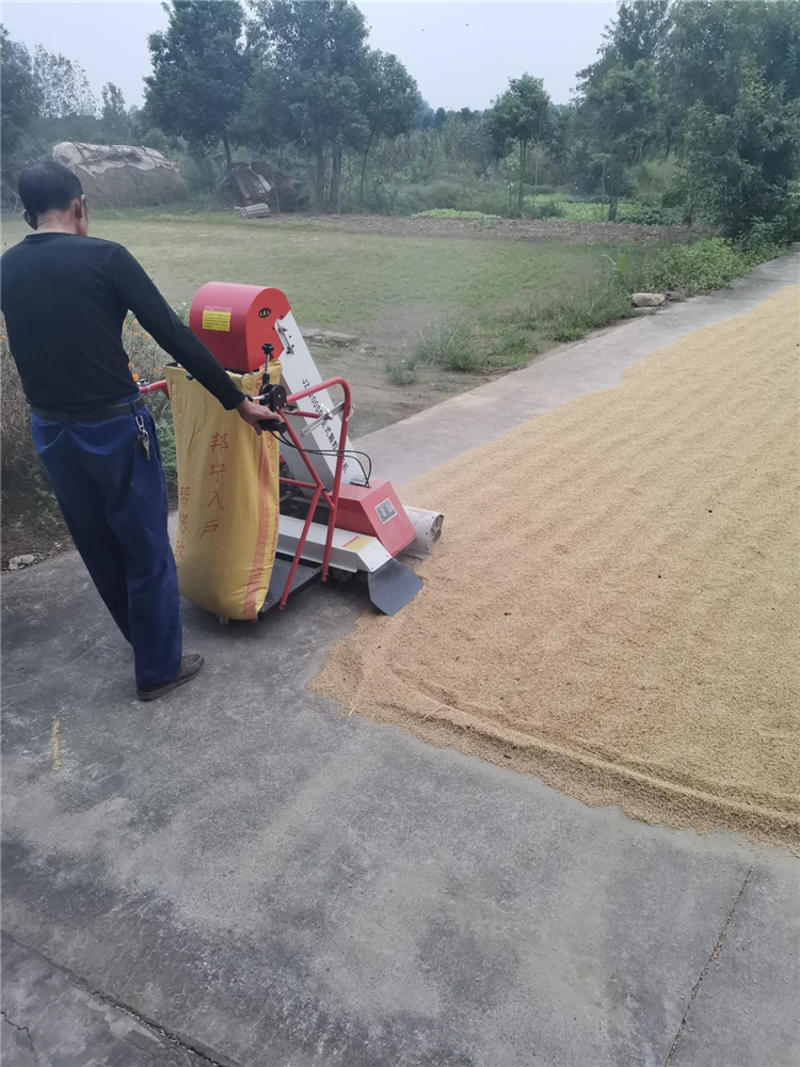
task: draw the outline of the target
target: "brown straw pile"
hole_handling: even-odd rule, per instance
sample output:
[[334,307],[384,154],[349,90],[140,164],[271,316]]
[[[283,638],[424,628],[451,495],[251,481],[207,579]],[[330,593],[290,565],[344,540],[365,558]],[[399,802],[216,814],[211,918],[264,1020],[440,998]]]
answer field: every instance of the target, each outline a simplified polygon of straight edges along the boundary
[[798,620],[798,287],[790,287],[739,318],[694,333],[629,369],[620,387],[577,399],[514,430],[500,441],[452,460],[403,488],[403,500],[445,512],[445,533],[431,558],[420,567],[426,589],[394,619],[368,616],[335,648],[313,688],[353,711],[405,727],[424,739],[531,774],[591,804],[615,804],[639,819],[701,829],[725,828],[800,849],[800,706]]

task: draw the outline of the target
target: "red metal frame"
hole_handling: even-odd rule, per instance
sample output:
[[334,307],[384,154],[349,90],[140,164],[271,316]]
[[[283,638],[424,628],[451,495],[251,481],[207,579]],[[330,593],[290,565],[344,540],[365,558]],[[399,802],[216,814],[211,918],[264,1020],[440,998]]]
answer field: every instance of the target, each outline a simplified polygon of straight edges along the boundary
[[[322,564],[322,582],[327,581],[340,493],[345,447],[351,413],[351,392],[347,381],[341,378],[332,378],[287,397],[287,404],[294,404],[316,393],[338,386],[343,389],[344,403],[341,415],[341,427],[332,489],[327,491],[294,429],[287,420],[287,416],[313,418],[323,417],[318,413],[295,410],[283,410],[281,414],[289,437],[301,456],[311,478],[309,482],[283,477],[278,478],[281,484],[312,490],[313,493],[302,532],[279,604],[282,611],[285,607],[314,515],[322,497],[329,510],[328,526]],[[169,396],[166,379],[151,383],[141,383],[138,388],[142,395],[160,391]],[[265,416],[273,416],[273,412],[265,412]]]
[[144,382],[138,385],[139,392],[143,395],[159,391],[168,396],[168,388],[166,380],[160,380],[152,383]]
[[322,564],[322,582],[327,581],[334,532],[338,508],[345,448],[351,412],[351,394],[349,384],[343,378],[333,378],[287,397],[287,404],[293,404],[315,393],[337,386],[343,389],[344,403],[341,415],[341,426],[333,485],[330,491],[326,490],[318,473],[311,463],[305,449],[285,416],[323,417],[314,412],[286,411],[282,413],[289,437],[299,452],[312,478],[312,482],[302,482],[295,479],[280,477],[280,483],[313,490],[313,495],[280,603],[281,611],[285,606],[317,506],[322,496],[329,510],[328,526]]

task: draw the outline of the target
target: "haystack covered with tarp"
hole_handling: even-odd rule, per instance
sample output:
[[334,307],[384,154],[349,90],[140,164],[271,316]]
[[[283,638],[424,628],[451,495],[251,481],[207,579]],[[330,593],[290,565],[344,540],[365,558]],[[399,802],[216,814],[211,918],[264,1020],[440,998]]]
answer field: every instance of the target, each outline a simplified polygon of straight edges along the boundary
[[62,142],[54,146],[53,158],[73,171],[81,181],[85,193],[94,206],[113,207],[127,207],[165,203],[186,198],[187,188],[176,166],[157,151],[148,147],[120,145],[98,145],[75,142]]

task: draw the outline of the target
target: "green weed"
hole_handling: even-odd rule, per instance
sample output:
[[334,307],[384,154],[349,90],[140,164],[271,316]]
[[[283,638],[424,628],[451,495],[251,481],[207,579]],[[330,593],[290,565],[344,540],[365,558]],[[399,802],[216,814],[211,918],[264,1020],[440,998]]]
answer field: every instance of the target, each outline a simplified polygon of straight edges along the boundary
[[532,317],[536,320],[544,337],[556,342],[570,342],[580,338],[590,331],[632,314],[630,294],[616,279],[599,279],[593,283],[581,285],[565,292],[532,312]]
[[413,356],[420,362],[436,364],[451,370],[478,371],[483,367],[475,324],[463,317],[458,317],[429,333],[422,336],[415,347]]
[[525,324],[518,321],[512,313],[500,313],[481,321],[462,317],[453,320],[422,337],[414,350],[416,358],[421,362],[439,365],[449,370],[479,374],[483,374],[512,369],[525,365],[540,349],[540,344]]
[[404,386],[412,384],[416,381],[416,370],[418,361],[414,354],[392,355],[387,358],[386,365],[386,371],[389,378],[392,383],[399,386]]

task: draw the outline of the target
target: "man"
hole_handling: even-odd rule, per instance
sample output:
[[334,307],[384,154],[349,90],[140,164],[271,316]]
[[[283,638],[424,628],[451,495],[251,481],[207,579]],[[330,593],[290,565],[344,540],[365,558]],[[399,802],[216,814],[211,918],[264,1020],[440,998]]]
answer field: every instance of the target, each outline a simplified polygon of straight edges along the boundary
[[133,649],[138,697],[145,701],[158,697],[195,676],[204,663],[200,654],[183,655],[179,598],[175,564],[167,534],[167,494],[154,423],[137,390],[121,340],[123,322],[129,309],[163,349],[185,368],[229,410],[234,410],[259,433],[265,409],[238,391],[216,359],[171,310],[137,260],[120,244],[88,237],[87,205],[79,179],[55,161],[28,166],[18,181],[25,219],[35,232],[7,251],[0,262],[0,304],[6,319],[9,343],[31,410],[31,433],[72,537],[107,608]]

